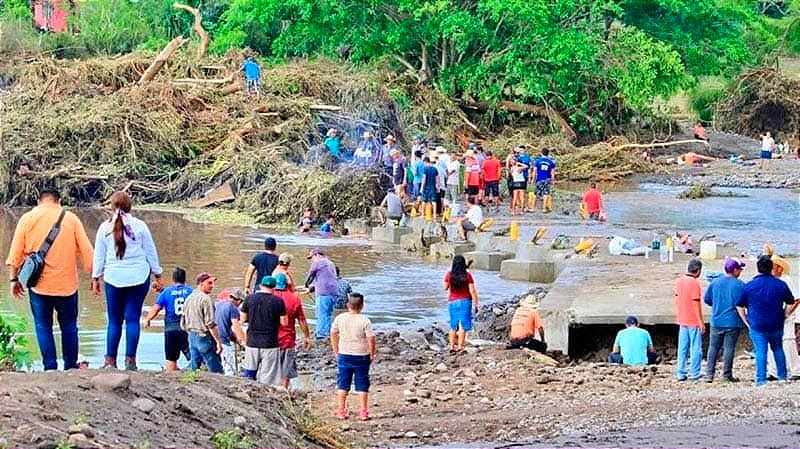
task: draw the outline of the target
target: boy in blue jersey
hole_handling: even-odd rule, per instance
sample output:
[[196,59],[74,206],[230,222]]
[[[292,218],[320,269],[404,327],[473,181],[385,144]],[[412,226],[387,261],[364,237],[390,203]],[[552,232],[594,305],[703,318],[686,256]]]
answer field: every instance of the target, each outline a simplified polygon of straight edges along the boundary
[[246,90],[248,95],[259,95],[260,75],[260,65],[255,60],[252,55],[247,57],[240,69],[245,73],[246,83]]
[[549,212],[552,208],[551,187],[555,180],[555,172],[556,164],[554,160],[549,157],[549,149],[543,148],[539,157],[537,157],[533,163],[535,170],[535,197],[530,208],[531,213],[535,211],[536,203],[537,199],[542,199],[543,205],[543,212]]
[[165,342],[166,371],[178,371],[177,361],[182,352],[188,360],[188,334],[180,328],[180,318],[183,313],[183,306],[187,297],[192,293],[193,289],[185,284],[186,280],[186,271],[180,267],[176,267],[173,273],[173,285],[166,288],[161,292],[146,318],[145,325],[149,328],[152,320],[163,309],[165,313],[164,326]]

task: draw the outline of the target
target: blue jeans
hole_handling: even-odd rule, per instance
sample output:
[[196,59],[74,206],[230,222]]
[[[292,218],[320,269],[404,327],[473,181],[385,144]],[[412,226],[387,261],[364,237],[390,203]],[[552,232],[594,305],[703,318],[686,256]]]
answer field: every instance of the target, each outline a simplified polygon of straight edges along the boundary
[[322,295],[316,297],[316,308],[315,308],[317,324],[315,333],[317,339],[325,339],[330,337],[330,333],[333,317],[333,313],[334,305],[336,301],[336,297],[332,295]]
[[193,370],[198,370],[203,362],[205,363],[209,372],[223,374],[223,369],[220,356],[216,351],[216,343],[210,335],[206,335],[202,336],[195,332],[189,332],[189,345],[191,362],[189,367]]
[[736,345],[741,329],[737,327],[712,327],[709,336],[709,345],[707,355],[706,377],[713,379],[715,375],[715,368],[719,350],[723,348],[723,378],[728,379],[733,378],[732,369]]
[[783,329],[772,332],[758,332],[751,329],[749,334],[754,347],[756,370],[756,385],[762,385],[766,384],[767,378],[767,353],[768,347],[772,350],[776,364],[777,376],[780,380],[785,380],[787,376],[787,370],[785,354],[782,347]]
[[702,348],[702,336],[699,327],[693,327],[681,325],[679,330],[676,377],[682,380],[687,378],[686,364],[688,359],[690,363],[688,377],[695,380],[701,376]]
[[106,357],[116,359],[121,338],[123,320],[125,323],[126,348],[125,353],[126,357],[136,357],[141,328],[140,323],[144,299],[149,291],[150,283],[149,277],[144,283],[136,286],[118,288],[105,282],[105,288],[108,320],[106,344]]
[[42,357],[44,370],[57,370],[56,350],[53,332],[53,314],[55,310],[61,333],[62,353],[65,370],[77,368],[78,349],[79,345],[77,321],[78,311],[78,296],[77,292],[68,297],[41,295],[29,289],[30,304],[34,322],[35,333]]

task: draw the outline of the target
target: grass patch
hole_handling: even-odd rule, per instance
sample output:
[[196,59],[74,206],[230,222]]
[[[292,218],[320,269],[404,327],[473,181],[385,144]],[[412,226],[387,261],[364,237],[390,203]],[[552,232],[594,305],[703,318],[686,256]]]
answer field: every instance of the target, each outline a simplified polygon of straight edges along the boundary
[[306,409],[299,406],[293,402],[290,397],[283,402],[282,413],[286,418],[295,423],[298,432],[309,440],[318,444],[324,447],[335,448],[344,448],[348,447],[346,443],[341,440],[339,436],[338,426],[334,424],[329,423],[310,413]]
[[222,431],[215,433],[212,437],[212,441],[216,449],[242,449],[254,447],[256,446],[255,442],[246,435],[245,435],[238,429],[229,429],[231,430]]
[[689,199],[693,200],[711,197],[722,197],[739,198],[748,197],[748,195],[735,192],[730,190],[722,192],[713,190],[708,184],[702,183],[693,183],[685,190],[677,195],[678,199]]

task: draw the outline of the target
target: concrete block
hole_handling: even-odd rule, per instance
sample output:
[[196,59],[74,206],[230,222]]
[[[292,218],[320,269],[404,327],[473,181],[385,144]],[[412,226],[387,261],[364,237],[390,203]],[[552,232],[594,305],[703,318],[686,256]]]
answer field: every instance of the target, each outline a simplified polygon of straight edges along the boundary
[[343,222],[343,227],[348,229],[348,235],[370,235],[372,227],[372,222],[368,220],[364,219],[348,219]]
[[393,226],[389,227],[376,227],[372,228],[372,240],[386,243],[399,244],[402,236],[412,232],[411,228],[396,227]]
[[542,262],[552,262],[553,259],[551,251],[548,247],[540,245],[534,245],[529,242],[520,242],[517,248],[516,255],[516,259],[529,261]]
[[476,251],[482,251],[487,252],[492,251],[495,249],[493,245],[494,243],[494,237],[491,233],[481,232],[472,232],[468,234],[468,241],[474,243]]
[[558,274],[556,265],[553,261],[544,262],[515,259],[509,259],[501,262],[501,275],[504,279],[515,280],[539,283],[550,283],[554,282]]
[[440,242],[431,245],[430,250],[431,255],[444,258],[451,258],[457,255],[462,255],[467,252],[474,250],[474,244],[470,242]]
[[468,260],[473,260],[472,268],[489,271],[500,271],[501,264],[504,260],[511,259],[515,256],[509,253],[497,252],[475,251],[464,253],[464,257]]
[[[407,251],[428,253],[429,248],[422,244],[421,232],[413,232],[400,237],[400,246]],[[426,235],[425,238],[429,245],[440,242],[440,236],[430,236]]]
[[513,241],[507,236],[492,236],[492,245],[491,250],[494,251],[504,252],[513,254],[517,254],[518,248],[520,245],[519,241]]

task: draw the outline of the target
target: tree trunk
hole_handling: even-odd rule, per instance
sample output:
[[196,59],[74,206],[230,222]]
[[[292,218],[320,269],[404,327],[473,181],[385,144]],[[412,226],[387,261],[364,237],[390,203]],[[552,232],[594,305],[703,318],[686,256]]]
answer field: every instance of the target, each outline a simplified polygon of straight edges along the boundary
[[199,10],[197,9],[181,3],[176,2],[172,4],[174,9],[182,9],[194,15],[194,22],[193,29],[199,36],[201,41],[198,49],[197,56],[198,59],[202,59],[206,54],[210,41],[209,35],[203,27],[202,24],[202,16]]
[[178,36],[167,44],[156,57],[151,64],[145,71],[139,79],[138,83],[141,84],[152,81],[155,76],[165,64],[173,55],[177,50],[188,42],[188,39],[182,36]]

